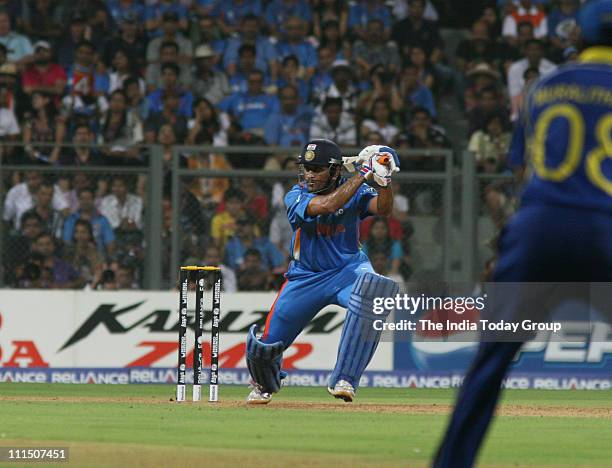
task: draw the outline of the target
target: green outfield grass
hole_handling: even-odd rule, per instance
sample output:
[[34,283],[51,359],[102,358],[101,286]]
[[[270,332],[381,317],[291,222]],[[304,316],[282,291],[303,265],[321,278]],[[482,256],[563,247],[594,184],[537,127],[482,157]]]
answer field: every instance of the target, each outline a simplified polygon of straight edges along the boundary
[[[268,407],[246,407],[242,403],[247,391],[242,387],[221,387],[220,404],[173,403],[174,386],[135,385],[125,386],[81,385],[0,384],[0,446],[58,445],[70,447],[70,466],[177,466],[181,465],[221,467],[330,466],[426,466],[442,433],[455,392],[448,390],[387,389],[361,389],[356,402],[350,405],[331,399],[322,388],[284,388]],[[481,466],[509,466],[594,467],[612,466],[612,391],[506,391],[501,414],[496,420],[480,458]]]

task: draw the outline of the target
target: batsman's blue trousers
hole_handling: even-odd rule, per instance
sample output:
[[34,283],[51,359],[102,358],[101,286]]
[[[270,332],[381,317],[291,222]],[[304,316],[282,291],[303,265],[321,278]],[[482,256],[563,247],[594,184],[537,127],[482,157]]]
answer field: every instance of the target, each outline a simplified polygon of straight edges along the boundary
[[263,339],[265,343],[283,342],[285,349],[290,346],[298,335],[321,309],[328,305],[334,304],[346,308],[348,304],[353,285],[361,273],[373,272],[373,268],[364,254],[361,261],[349,264],[339,269],[319,272],[314,272],[293,267],[287,275],[287,279],[281,288],[275,301],[267,317]]

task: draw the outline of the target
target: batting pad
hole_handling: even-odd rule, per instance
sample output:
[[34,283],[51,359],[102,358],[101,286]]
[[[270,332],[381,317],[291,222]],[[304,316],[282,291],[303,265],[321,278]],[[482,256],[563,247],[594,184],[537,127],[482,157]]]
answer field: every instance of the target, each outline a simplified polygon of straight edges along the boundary
[[263,343],[255,337],[256,324],[250,328],[246,341],[247,349],[247,364],[251,377],[257,384],[261,386],[263,392],[270,393],[274,393],[279,391],[281,387],[281,370],[282,354],[284,349],[284,345],[282,341],[270,344]]
[[367,272],[360,275],[353,287],[349,301],[346,319],[344,323],[340,340],[336,365],[330,377],[329,386],[333,387],[340,380],[348,380],[356,389],[362,374],[372,358],[380,340],[381,331],[374,329],[373,324],[375,320],[385,320],[391,311],[386,309],[380,314],[374,314],[373,309],[373,302],[375,298],[395,297],[399,290],[399,286],[394,281],[374,273]]

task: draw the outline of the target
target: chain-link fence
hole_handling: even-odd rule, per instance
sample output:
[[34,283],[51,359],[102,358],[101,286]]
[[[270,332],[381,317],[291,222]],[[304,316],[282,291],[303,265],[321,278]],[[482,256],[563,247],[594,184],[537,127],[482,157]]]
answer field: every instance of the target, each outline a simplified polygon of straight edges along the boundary
[[[223,264],[224,286],[232,290],[270,290],[279,286],[289,261],[292,230],[287,220],[283,199],[285,194],[297,181],[296,157],[300,148],[240,147],[175,147],[169,150],[156,146],[142,148],[143,156],[137,165],[128,166],[111,164],[104,166],[0,165],[2,203],[1,262],[0,282],[5,287],[88,287],[100,289],[127,288],[163,289],[175,286],[178,267],[185,264]],[[463,226],[457,188],[450,150],[406,151],[401,152],[403,171],[394,176],[395,207],[391,218],[369,218],[362,222],[360,243],[369,255],[376,270],[400,280],[455,279],[465,277],[461,243]],[[433,157],[431,167],[421,167],[428,157]],[[344,154],[357,154],[358,148],[348,148]],[[417,160],[420,170],[410,163]]]
[[513,175],[507,172],[499,173],[491,173],[477,167],[473,154],[466,151],[463,158],[462,173],[462,218],[465,222],[462,237],[463,241],[465,270],[468,274],[467,279],[477,279],[487,277],[491,272],[495,262],[498,237],[501,229],[517,208],[517,200],[519,187]]

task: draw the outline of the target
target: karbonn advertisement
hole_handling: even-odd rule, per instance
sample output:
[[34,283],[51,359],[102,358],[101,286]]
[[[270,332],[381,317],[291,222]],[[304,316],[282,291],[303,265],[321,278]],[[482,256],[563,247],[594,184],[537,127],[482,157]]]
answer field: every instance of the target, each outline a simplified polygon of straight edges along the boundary
[[[179,322],[176,294],[171,292],[44,292],[6,291],[3,296],[0,318],[0,381],[83,383],[176,383],[177,337]],[[612,343],[610,326],[604,323],[580,324],[564,325],[564,340],[553,339],[553,333],[543,330],[515,356],[512,374],[504,382],[510,388],[586,389],[612,389]],[[460,386],[467,366],[476,352],[477,342],[441,337],[418,328],[396,340],[383,340],[361,382],[361,386],[446,388]],[[345,312],[341,307],[331,306],[321,311],[285,353],[282,366],[289,374],[285,384],[294,386],[324,385],[334,364]],[[224,297],[220,322],[219,380],[221,384],[248,384],[249,380],[245,359],[245,337],[252,324],[263,327],[274,293],[238,293]],[[207,308],[204,315],[203,354],[204,377],[208,378],[210,363],[210,336],[211,310]],[[193,380],[193,341],[188,341],[186,361],[188,382]],[[194,328],[194,309],[188,309],[188,328]],[[190,292],[189,305],[194,302]]]

